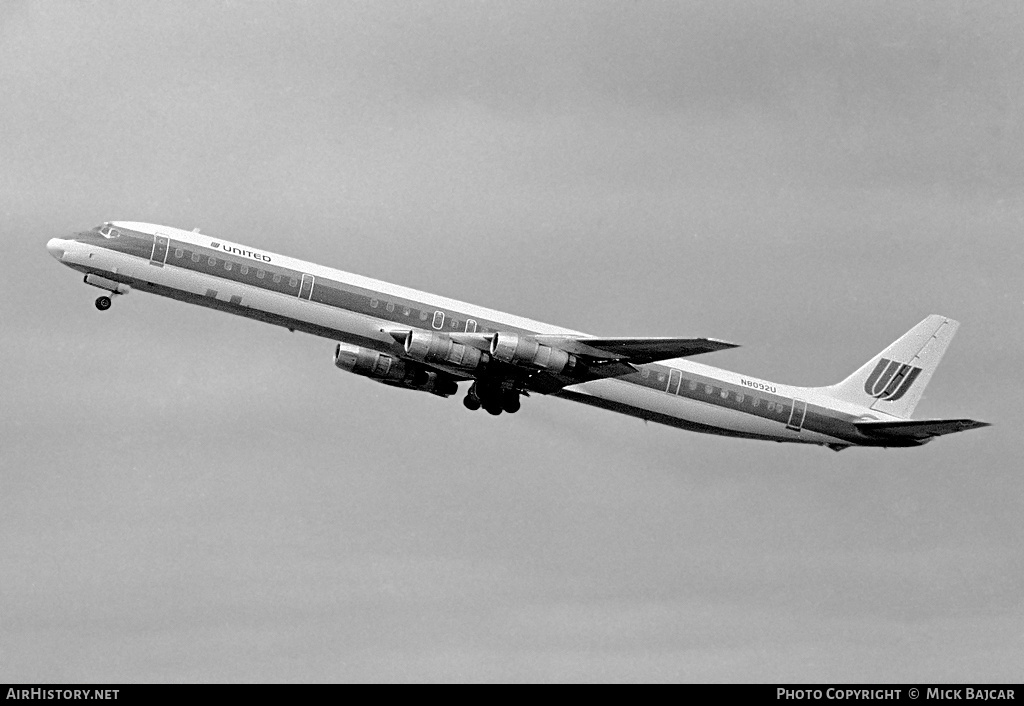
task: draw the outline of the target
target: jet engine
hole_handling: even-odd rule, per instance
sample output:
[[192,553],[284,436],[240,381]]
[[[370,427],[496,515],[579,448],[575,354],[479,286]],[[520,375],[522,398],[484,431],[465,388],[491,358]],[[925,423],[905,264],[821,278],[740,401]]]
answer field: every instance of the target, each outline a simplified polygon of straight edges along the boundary
[[411,331],[404,341],[404,348],[407,355],[415,360],[460,368],[468,370],[475,370],[486,365],[489,359],[487,353],[455,341],[443,334],[418,331]]
[[392,386],[399,386],[427,392],[444,397],[454,394],[458,391],[457,381],[449,375],[427,369],[422,366],[402,360],[388,354],[363,347],[338,342],[333,361],[338,368]]
[[536,368],[555,373],[561,373],[575,367],[577,359],[574,355],[560,349],[542,344],[532,337],[511,333],[497,333],[491,341],[490,352],[495,359],[507,363],[519,366]]
[[418,368],[414,372],[412,377],[405,383],[406,387],[431,393],[443,397],[447,397],[458,392],[458,385],[456,380],[450,376],[443,373]]
[[405,362],[392,356],[366,348],[338,342],[334,358],[334,364],[339,368],[358,375],[369,377],[381,382],[401,383],[413,372],[407,369]]

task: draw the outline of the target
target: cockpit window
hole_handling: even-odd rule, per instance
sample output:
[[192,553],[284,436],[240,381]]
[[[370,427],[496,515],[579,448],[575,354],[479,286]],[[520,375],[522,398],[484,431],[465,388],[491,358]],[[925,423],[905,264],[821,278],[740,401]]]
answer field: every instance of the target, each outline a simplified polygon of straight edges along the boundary
[[109,224],[103,224],[102,226],[98,226],[92,230],[107,238],[116,238],[120,236],[120,232]]

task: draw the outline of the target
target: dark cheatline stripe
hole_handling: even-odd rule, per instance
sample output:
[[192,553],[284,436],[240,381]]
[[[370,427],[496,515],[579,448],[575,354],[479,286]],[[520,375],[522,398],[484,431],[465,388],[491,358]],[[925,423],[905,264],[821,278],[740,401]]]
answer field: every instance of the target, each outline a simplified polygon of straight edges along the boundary
[[562,389],[552,394],[554,396],[631,416],[686,430],[717,435],[764,440],[775,440],[772,436],[732,431],[722,428],[690,421],[669,415],[608,400],[594,396]]

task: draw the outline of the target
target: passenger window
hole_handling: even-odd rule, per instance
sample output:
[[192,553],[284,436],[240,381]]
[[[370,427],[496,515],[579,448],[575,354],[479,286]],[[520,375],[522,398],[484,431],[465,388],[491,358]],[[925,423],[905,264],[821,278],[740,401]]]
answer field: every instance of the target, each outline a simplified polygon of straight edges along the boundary
[[641,377],[645,379],[649,378],[650,374],[650,370],[644,368],[642,369],[641,370]]
[[229,261],[225,261],[224,269],[227,271],[231,271],[233,266],[233,263]]
[[704,388],[705,393],[709,395],[713,393],[713,386],[709,385],[705,385]]
[[194,263],[198,263],[200,260],[200,254],[197,252],[193,252],[191,256],[191,258]]
[[371,298],[370,300],[370,304],[371,308],[377,308],[379,304],[379,300],[375,298]]
[[409,316],[411,312],[410,308],[408,307],[404,307],[403,310],[403,315],[405,316]]
[[769,411],[774,411],[775,409],[775,402],[773,401],[769,401],[767,405],[768,412]]
[[720,393],[720,395],[723,399],[727,399],[729,395],[729,391],[723,388]]
[[289,281],[289,287],[293,287],[297,286],[298,281],[297,278],[292,277]]
[[689,390],[693,391],[697,391],[698,383],[694,380],[689,381],[688,386]]
[[273,277],[273,282],[276,283],[280,283],[281,281],[281,275],[276,273]]
[[754,398],[752,402],[752,407],[757,408],[760,404],[761,401],[760,398]]
[[248,266],[244,265],[243,264],[240,268],[240,274],[243,275],[247,275],[249,270]]
[[390,302],[388,302],[386,306],[386,310],[389,312],[393,312],[395,308],[395,307],[394,303]]
[[208,258],[208,265],[212,267],[216,265],[216,258],[212,256]]
[[665,374],[661,373],[659,373],[657,377],[658,382],[663,382],[667,379],[666,378]]
[[175,253],[175,257],[180,260],[183,256],[183,249],[179,248],[176,248]]
[[745,398],[744,399],[744,394],[737,392],[735,396],[736,402],[739,403],[743,403]]
[[262,269],[258,269],[256,275],[258,279],[262,279],[265,277],[265,273]]
[[419,316],[420,320],[425,321],[427,320],[428,316],[427,312],[425,311],[421,311]]
[[454,319],[452,319],[450,325],[453,330],[458,328],[459,324],[458,320]]

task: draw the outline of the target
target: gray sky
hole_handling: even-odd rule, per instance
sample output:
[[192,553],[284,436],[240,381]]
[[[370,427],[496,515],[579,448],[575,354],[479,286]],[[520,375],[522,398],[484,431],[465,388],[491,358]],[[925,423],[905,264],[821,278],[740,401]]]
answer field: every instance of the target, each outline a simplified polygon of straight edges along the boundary
[[[0,4],[0,199],[5,249],[0,440],[0,681],[528,680],[1019,681],[1024,673],[1024,483],[1020,468],[1024,155],[1024,11],[1018,2],[395,3],[13,2]],[[514,417],[467,413],[458,400],[389,389],[331,367],[332,342],[137,293],[100,315],[93,291],[45,253],[46,239],[117,218],[170,224],[602,335],[712,335],[745,345],[702,361],[790,384],[835,383],[931,312],[964,322],[917,415],[980,418],[996,425],[912,450],[828,450],[695,435],[537,396]]]

